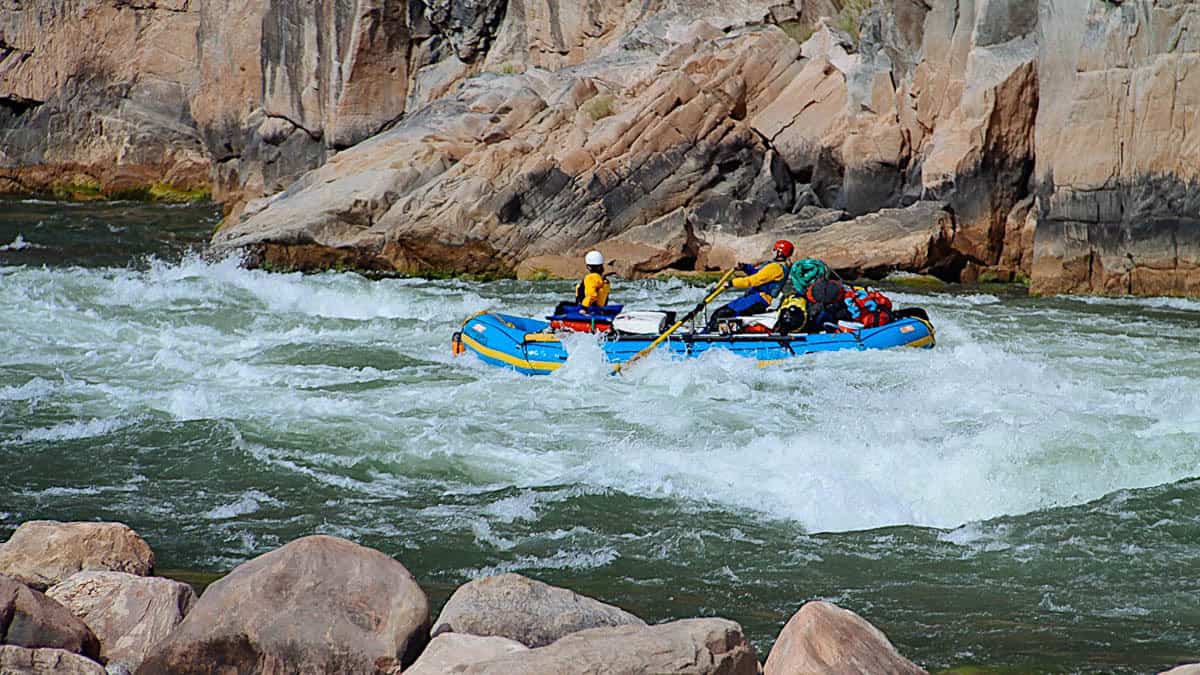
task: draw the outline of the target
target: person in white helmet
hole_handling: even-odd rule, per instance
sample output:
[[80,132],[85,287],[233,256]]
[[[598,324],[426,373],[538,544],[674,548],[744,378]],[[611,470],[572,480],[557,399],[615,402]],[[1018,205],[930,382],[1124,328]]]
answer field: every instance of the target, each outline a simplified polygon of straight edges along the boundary
[[576,303],[580,305],[587,311],[595,307],[604,307],[607,303],[611,288],[604,272],[604,257],[599,251],[593,250],[586,254],[585,261],[588,272],[577,286],[576,291]]

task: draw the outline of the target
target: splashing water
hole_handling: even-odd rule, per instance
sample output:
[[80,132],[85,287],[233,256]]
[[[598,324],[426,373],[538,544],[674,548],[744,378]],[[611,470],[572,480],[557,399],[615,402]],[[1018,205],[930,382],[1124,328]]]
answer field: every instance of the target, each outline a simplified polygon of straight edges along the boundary
[[[901,304],[927,307],[939,332],[936,350],[820,354],[767,368],[720,351],[680,364],[655,355],[615,378],[589,335],[570,338],[571,361],[552,376],[532,379],[449,354],[448,336],[472,313],[490,308],[539,317],[571,291],[568,283],[367,280],[352,274],[273,274],[191,256],[147,259],[140,266],[31,266],[0,258],[0,291],[9,307],[0,318],[0,526],[9,529],[31,518],[123,520],[148,537],[165,566],[223,570],[298,536],[318,532],[345,536],[395,555],[436,589],[484,574],[516,570],[616,602],[653,620],[715,613],[741,620],[762,650],[802,601],[821,597],[843,603],[884,627],[903,652],[929,665],[984,662],[1054,667],[1066,643],[1070,662],[1145,669],[1199,648],[1200,616],[1161,575],[1182,577],[1200,555],[1200,504],[1195,496],[1200,452],[1200,302],[1180,299],[1033,299],[1006,295],[892,292]],[[705,289],[673,281],[619,282],[613,294],[628,306],[688,308]],[[1017,635],[995,628],[998,620],[1020,627]]]

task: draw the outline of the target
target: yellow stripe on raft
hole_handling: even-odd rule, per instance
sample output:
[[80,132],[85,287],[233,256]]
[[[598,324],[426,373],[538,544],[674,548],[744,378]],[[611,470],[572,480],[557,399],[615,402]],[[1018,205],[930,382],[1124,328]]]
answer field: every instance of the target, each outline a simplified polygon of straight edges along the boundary
[[481,354],[519,368],[551,372],[561,367],[562,363],[552,362],[528,361],[487,347],[474,340],[464,332],[460,338],[470,347]]
[[927,346],[931,346],[936,344],[934,338],[931,336],[927,336],[914,342],[903,345],[912,348],[923,348]]
[[928,346],[936,346],[936,333],[934,328],[930,322],[920,318],[921,317],[914,317],[928,328],[929,335],[928,336],[912,343],[906,346],[917,348],[920,348]]
[[556,335],[551,333],[527,333],[524,338],[524,342],[528,343],[533,342],[561,342],[560,338]]

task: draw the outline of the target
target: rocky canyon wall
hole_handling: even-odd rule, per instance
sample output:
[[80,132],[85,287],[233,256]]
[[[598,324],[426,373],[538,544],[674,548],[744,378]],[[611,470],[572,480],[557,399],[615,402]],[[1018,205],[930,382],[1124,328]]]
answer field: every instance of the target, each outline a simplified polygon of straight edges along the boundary
[[102,193],[145,184],[210,187],[229,213],[213,247],[250,251],[252,262],[306,269],[343,265],[383,271],[575,274],[578,253],[598,246],[629,275],[718,267],[757,256],[778,236],[792,237],[804,253],[824,257],[845,274],[881,275],[897,269],[929,273],[951,280],[1030,280],[1035,292],[1200,293],[1200,142],[1195,130],[1200,100],[1200,6],[1181,0],[650,0],[316,0],[305,4],[276,0],[6,0],[0,7],[0,191],[38,191],[57,184],[92,185]]
[[1043,89],[1056,94],[1046,99],[1039,114],[1036,133],[1038,220],[1033,250],[1033,289],[1043,293],[1070,292],[1120,294],[1200,293],[1200,4],[1179,0],[1140,0],[1132,2],[1042,3],[1039,20],[1042,36],[1040,55]]

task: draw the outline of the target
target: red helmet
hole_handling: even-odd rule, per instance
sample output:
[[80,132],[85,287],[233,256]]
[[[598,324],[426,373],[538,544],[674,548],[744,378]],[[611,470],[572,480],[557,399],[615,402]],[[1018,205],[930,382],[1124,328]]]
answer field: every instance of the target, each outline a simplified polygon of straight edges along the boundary
[[790,241],[781,239],[776,242],[773,247],[773,251],[780,257],[791,257],[794,252],[794,246]]

